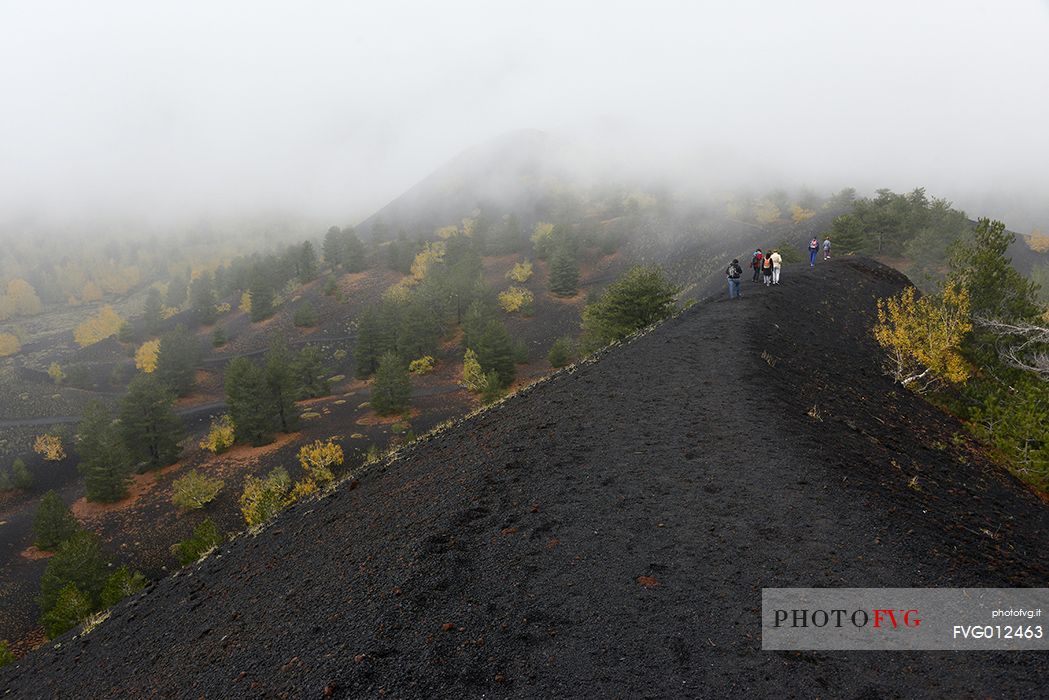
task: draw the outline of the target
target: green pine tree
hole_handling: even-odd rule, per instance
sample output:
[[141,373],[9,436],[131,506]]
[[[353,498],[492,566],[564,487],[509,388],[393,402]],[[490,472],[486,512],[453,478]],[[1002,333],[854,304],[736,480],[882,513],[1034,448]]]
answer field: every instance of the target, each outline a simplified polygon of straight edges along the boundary
[[583,314],[583,327],[585,343],[588,348],[595,348],[622,339],[634,332],[671,316],[676,308],[675,298],[679,288],[667,280],[659,268],[638,266],[631,269],[607,288],[604,294],[585,308]]
[[277,338],[266,355],[264,374],[269,393],[271,411],[280,432],[289,433],[297,429],[298,417],[294,402],[299,389],[293,371],[293,358],[291,353],[283,339]]
[[131,457],[126,448],[118,426],[112,421],[108,409],[96,400],[86,407],[77,430],[77,450],[80,457],[78,469],[85,478],[87,500],[93,501],[112,502],[126,498],[131,469]]
[[239,357],[231,361],[227,369],[225,388],[231,416],[233,421],[237,440],[247,442],[255,446],[266,444],[272,441],[274,423],[270,409],[269,393],[263,371],[246,357]]
[[293,359],[291,371],[297,386],[296,396],[298,400],[327,396],[330,392],[330,384],[326,377],[327,369],[324,362],[322,349],[315,346],[305,346]]
[[402,412],[410,406],[411,392],[409,373],[407,367],[400,357],[391,352],[387,352],[381,358],[371,393],[371,407],[380,415],[389,415]]
[[485,374],[495,372],[499,378],[500,386],[504,388],[509,386],[514,380],[516,373],[514,360],[513,343],[503,323],[497,320],[489,320],[485,324],[472,347]]
[[55,491],[51,490],[42,497],[33,521],[34,543],[39,549],[52,551],[78,531],[79,526],[72,513]]
[[325,263],[334,269],[341,264],[343,257],[343,246],[341,229],[337,226],[333,226],[328,229],[322,244],[322,252]]
[[367,269],[367,249],[351,227],[343,231],[343,238],[344,242],[342,254],[343,265],[347,272],[356,273]]
[[47,636],[52,639],[77,626],[89,617],[95,610],[89,597],[78,589],[74,583],[68,583],[56,595],[54,604],[44,612],[41,618],[41,623]]
[[563,246],[555,249],[550,259],[549,286],[551,292],[558,296],[567,297],[573,296],[578,292],[579,272],[579,266],[574,252]]
[[378,368],[380,358],[385,350],[379,315],[373,307],[365,310],[358,321],[355,361],[357,379],[368,379]]
[[163,321],[163,303],[161,295],[158,289],[151,287],[147,293],[143,310],[143,321],[147,335],[155,335],[159,330]]
[[167,466],[177,460],[180,452],[179,443],[183,436],[182,422],[173,410],[174,397],[158,379],[151,375],[140,375],[132,381],[121,404],[120,417],[125,444],[133,459],[137,460],[146,470]]
[[33,483],[33,476],[24,462],[21,458],[16,458],[12,464],[12,468],[11,481],[14,488],[21,490],[27,490],[31,488]]
[[196,378],[196,367],[201,357],[201,347],[197,337],[180,325],[173,331],[162,336],[156,358],[156,367],[153,374],[159,381],[165,384],[178,396],[188,396],[194,389]]
[[210,273],[205,272],[192,281],[190,288],[190,301],[193,315],[196,322],[201,325],[211,325],[217,319],[216,298],[212,277]]
[[87,597],[91,610],[97,609],[101,601],[101,593],[108,577],[108,567],[109,561],[103,551],[96,535],[83,531],[78,531],[60,545],[55,554],[49,560],[41,579],[41,591],[38,602],[43,612],[49,612],[57,603],[61,592],[68,584],[73,584]]

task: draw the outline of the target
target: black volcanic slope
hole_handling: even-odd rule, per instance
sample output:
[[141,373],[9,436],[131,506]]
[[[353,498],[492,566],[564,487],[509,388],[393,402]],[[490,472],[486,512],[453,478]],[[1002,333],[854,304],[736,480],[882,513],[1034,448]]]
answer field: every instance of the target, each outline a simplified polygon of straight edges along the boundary
[[704,303],[647,335],[419,444],[400,459],[361,477],[360,487],[294,507],[257,536],[242,536],[205,561],[116,607],[111,618],[84,638],[66,637],[2,672],[0,688],[17,697],[457,697],[504,696],[670,697],[674,696],[803,697],[1016,697],[1043,693],[1049,658],[1031,653],[789,653],[760,651],[759,606],[762,586],[1037,586],[1049,580],[1049,509],[962,439],[960,425],[882,378],[868,331],[874,296],[893,293],[905,282],[897,273],[862,259],[845,259],[809,269],[789,267],[779,289],[745,283],[745,299]]

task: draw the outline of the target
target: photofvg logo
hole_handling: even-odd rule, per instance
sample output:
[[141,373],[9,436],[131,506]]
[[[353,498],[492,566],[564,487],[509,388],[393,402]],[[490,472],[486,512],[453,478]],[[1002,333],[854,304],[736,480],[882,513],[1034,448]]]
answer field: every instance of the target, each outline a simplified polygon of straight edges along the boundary
[[769,650],[994,650],[1049,649],[1049,627],[1043,627],[1043,610],[1049,610],[1049,589],[962,589],[768,588],[762,590],[762,648]]
[[775,627],[811,627],[821,628],[830,625],[837,628],[850,624],[858,629],[870,626],[874,629],[879,629],[885,626],[895,629],[900,625],[907,627],[918,627],[921,623],[918,609],[879,609],[869,610],[861,609],[849,610],[840,608],[829,610],[821,609],[795,608],[790,610],[778,609],[774,611]]

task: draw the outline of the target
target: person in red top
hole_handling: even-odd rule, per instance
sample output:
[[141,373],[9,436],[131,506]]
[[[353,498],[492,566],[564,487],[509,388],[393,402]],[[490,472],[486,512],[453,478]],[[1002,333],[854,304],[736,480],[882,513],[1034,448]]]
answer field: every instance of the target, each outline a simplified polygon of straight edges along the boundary
[[752,282],[758,282],[762,272],[762,265],[764,257],[762,250],[763,249],[757,248],[752,257],[751,265],[753,272]]

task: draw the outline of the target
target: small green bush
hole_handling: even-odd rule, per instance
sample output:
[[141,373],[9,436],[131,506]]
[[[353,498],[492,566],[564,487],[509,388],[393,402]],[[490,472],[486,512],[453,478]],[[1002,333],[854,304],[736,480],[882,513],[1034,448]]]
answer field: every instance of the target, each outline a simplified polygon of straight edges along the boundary
[[138,571],[133,572],[126,566],[121,566],[107,579],[100,595],[102,608],[109,608],[125,598],[142,590],[148,585],[147,579]]
[[89,617],[94,611],[90,598],[78,589],[74,583],[69,583],[56,593],[55,603],[40,619],[48,638],[54,638],[75,627]]
[[293,322],[296,327],[314,327],[317,323],[317,314],[314,308],[311,304],[306,303],[297,308],[293,315]]
[[52,551],[78,531],[79,527],[75,517],[56,492],[52,490],[47,492],[42,498],[37,510],[33,524],[33,529],[35,537],[35,545],[42,550]]
[[172,502],[177,508],[187,511],[202,508],[216,497],[225,484],[221,479],[208,477],[199,473],[194,469],[181,478],[174,480],[173,485]]
[[172,546],[172,552],[182,566],[196,562],[214,548],[222,544],[223,536],[212,520],[208,517],[194,528],[191,537]]
[[548,354],[547,358],[551,366],[555,368],[560,368],[568,365],[574,360],[575,354],[575,349],[573,341],[568,337],[561,337],[554,341]]

